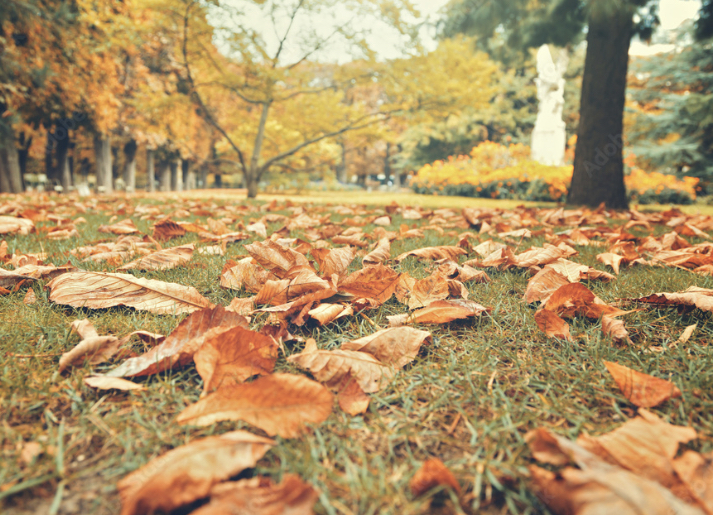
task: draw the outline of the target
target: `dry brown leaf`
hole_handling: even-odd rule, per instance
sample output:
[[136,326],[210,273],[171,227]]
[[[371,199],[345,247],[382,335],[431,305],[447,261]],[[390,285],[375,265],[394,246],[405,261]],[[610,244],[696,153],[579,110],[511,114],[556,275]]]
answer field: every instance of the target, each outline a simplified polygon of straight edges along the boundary
[[258,222],[253,223],[246,226],[246,230],[250,233],[253,233],[262,238],[265,239],[267,238],[267,228],[264,223],[258,221]]
[[139,469],[124,477],[117,485],[122,504],[121,515],[142,515],[155,512],[167,512],[207,496],[213,486],[254,466],[275,443],[273,440],[257,436],[245,431],[233,431],[222,435],[203,438],[169,451],[154,459]]
[[178,237],[184,236],[187,231],[178,224],[169,219],[164,219],[154,224],[153,229],[152,236],[157,240],[163,241]]
[[652,304],[684,306],[695,307],[704,311],[713,311],[713,289],[700,288],[696,286],[692,286],[683,292],[669,293],[658,293],[643,297],[634,300],[641,302]]
[[489,310],[485,307],[472,301],[457,299],[436,301],[428,306],[417,310],[409,314],[386,316],[390,323],[391,327],[396,327],[408,324],[441,324],[450,322],[455,320],[478,316]]
[[285,474],[280,484],[276,485],[271,479],[264,477],[257,477],[238,481],[218,484],[211,490],[209,503],[194,511],[190,515],[314,515],[313,507],[319,497],[318,492],[311,486],[301,480],[297,475]]
[[353,416],[365,413],[368,409],[370,398],[363,390],[356,379],[352,378],[350,374],[343,378],[340,385],[336,387],[338,402],[340,407],[344,412]]
[[118,367],[105,374],[112,377],[133,377],[153,374],[176,367],[184,366],[191,362],[194,354],[206,340],[215,334],[237,326],[248,328],[248,321],[241,315],[218,306],[192,313],[182,321],[162,343],[140,356],[128,359]]
[[468,254],[466,250],[457,246],[439,246],[435,247],[425,247],[402,253],[393,260],[397,263],[399,263],[407,257],[412,256],[424,259],[436,260],[440,260],[444,259],[456,261],[460,255]]
[[312,249],[311,254],[315,259],[319,267],[319,272],[322,277],[331,277],[333,273],[340,277],[345,276],[349,266],[356,256],[355,250],[351,247],[343,247],[334,249]]
[[340,304],[335,304],[323,303],[308,312],[309,316],[317,321],[322,326],[323,326],[343,317],[353,315],[353,309],[349,306],[344,306]]
[[84,339],[71,350],[63,354],[60,359],[58,372],[62,372],[71,366],[75,366],[80,362],[88,361],[91,365],[99,364],[107,361],[118,352],[119,348],[124,342],[114,336],[106,335],[108,336],[100,336]]
[[438,266],[438,273],[449,279],[465,282],[474,281],[478,283],[485,283],[490,281],[490,279],[484,271],[477,270],[467,265],[460,266],[455,261],[447,261]]
[[545,268],[553,269],[565,277],[570,282],[577,282],[583,280],[601,280],[605,282],[617,279],[613,275],[593,268],[588,266],[573,262],[563,258],[559,258],[553,262],[546,265]]
[[259,266],[252,263],[253,259],[248,257],[237,261],[229,260],[225,265],[221,274],[220,283],[221,287],[239,290],[242,288],[250,292],[257,293],[267,281],[270,277],[270,273]]
[[190,261],[195,248],[194,243],[160,250],[147,255],[120,267],[118,270],[128,270],[132,269],[143,270],[165,270],[175,268]]
[[262,242],[256,242],[243,246],[257,262],[267,270],[279,278],[285,278],[288,272],[297,266],[311,267],[306,257],[292,249],[283,246],[271,240],[266,240]]
[[30,219],[12,217],[10,216],[0,216],[0,234],[17,234],[23,236],[27,235],[35,229],[34,223]]
[[435,487],[441,486],[452,489],[457,495],[461,495],[461,489],[459,484],[452,472],[446,467],[440,459],[436,458],[431,458],[426,460],[409,482],[409,487],[412,493],[415,497],[419,497]]
[[255,297],[255,304],[265,304],[280,305],[295,301],[295,306],[301,306],[305,304],[318,301],[333,296],[336,292],[331,283],[319,277],[312,268],[298,267],[290,271],[287,278],[276,281],[268,280]]
[[617,384],[623,395],[635,406],[647,408],[654,407],[672,398],[680,397],[682,393],[674,384],[669,381],[654,377],[628,368],[613,362],[604,361],[605,365]]
[[188,313],[208,307],[212,307],[212,303],[200,295],[195,288],[161,281],[135,277],[129,274],[94,272],[70,272],[56,277],[45,286],[50,289],[50,300],[58,304],[94,309],[101,309],[122,305],[159,314],[177,314]]
[[255,307],[255,297],[241,298],[237,297],[233,298],[226,310],[234,312],[241,315],[246,316],[250,314],[254,311]]
[[37,302],[37,298],[32,288],[28,288],[27,292],[23,300],[23,303],[27,305],[35,304]]
[[276,434],[285,438],[293,438],[304,432],[307,424],[321,424],[332,412],[333,394],[322,385],[301,375],[285,374],[273,374],[261,377],[252,382],[221,388],[183,410],[176,420],[181,424],[188,424],[196,426],[205,426],[224,420],[242,420],[261,429],[271,436]]
[[606,304],[581,283],[570,283],[559,288],[551,294],[544,306],[543,309],[554,312],[559,316],[565,318],[571,318],[577,315],[584,316],[588,318],[597,319],[605,315],[616,316],[627,313],[612,306]]
[[621,264],[625,261],[625,257],[611,252],[601,253],[596,256],[597,261],[598,261],[613,268],[614,273],[618,275],[620,271]]
[[[677,343],[686,343],[690,339],[698,324],[696,323],[686,327],[676,342]],[[31,291],[33,290],[29,290],[28,293]]]
[[388,385],[394,375],[394,369],[382,363],[372,355],[365,352],[338,349],[330,351],[324,350],[319,350],[313,340],[309,339],[304,351],[298,354],[294,354],[286,359],[290,362],[295,363],[302,368],[310,371],[315,379],[333,389],[337,388],[348,374],[359,384],[365,393],[374,393]]
[[484,258],[492,254],[497,251],[508,247],[505,244],[493,241],[494,240],[490,239],[486,241],[474,247],[473,246],[473,251],[479,255]]
[[523,268],[529,268],[533,266],[542,266],[554,262],[565,255],[565,251],[558,247],[546,244],[543,248],[536,247],[515,256],[514,265]]
[[98,232],[109,233],[120,235],[123,235],[136,233],[140,232],[131,219],[126,219],[111,225],[101,225],[97,230]]
[[416,280],[408,293],[408,305],[409,309],[414,309],[427,306],[435,301],[447,299],[450,293],[449,285],[446,279],[437,272],[423,279]]
[[567,278],[553,269],[545,267],[532,277],[528,282],[524,298],[527,303],[532,303],[537,301],[546,302],[552,294],[562,286],[569,284]]
[[431,333],[409,327],[394,327],[380,330],[370,335],[342,344],[340,349],[365,352],[375,357],[383,364],[401,368],[415,359],[422,345],[431,341]]
[[552,311],[541,309],[535,313],[534,317],[539,329],[545,333],[549,337],[554,337],[571,341],[573,340],[569,330],[569,326],[566,321],[561,318],[555,313]]
[[254,375],[266,375],[272,373],[278,354],[278,345],[272,338],[240,326],[236,326],[207,338],[193,356],[196,368],[204,383],[204,393],[226,386],[241,383]]
[[399,280],[400,274],[382,264],[372,266],[368,266],[351,274],[339,283],[339,291],[349,293],[358,298],[362,298],[373,299],[382,304],[388,300],[395,291]]
[[602,330],[605,335],[610,336],[616,341],[621,342],[632,343],[629,337],[629,334],[624,325],[623,321],[620,320],[607,315],[602,316]]
[[374,249],[362,259],[363,266],[382,264],[390,258],[390,241],[388,237],[383,237],[378,242]]
[[90,387],[102,390],[107,390],[114,389],[123,391],[144,390],[145,387],[128,380],[116,377],[98,376],[84,377],[84,383]]

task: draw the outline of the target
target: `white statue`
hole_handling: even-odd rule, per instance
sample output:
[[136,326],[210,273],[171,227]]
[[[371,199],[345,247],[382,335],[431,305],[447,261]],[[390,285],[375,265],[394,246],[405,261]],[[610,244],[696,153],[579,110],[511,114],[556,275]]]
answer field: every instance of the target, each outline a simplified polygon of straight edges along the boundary
[[565,125],[562,116],[564,101],[564,87],[565,83],[563,76],[566,70],[568,59],[566,51],[560,51],[557,64],[553,60],[547,45],[542,45],[539,49],[537,55],[537,64],[538,78],[536,79],[538,102],[538,113],[532,136],[531,155],[532,159],[544,164],[560,166],[564,164],[565,142],[566,144]]

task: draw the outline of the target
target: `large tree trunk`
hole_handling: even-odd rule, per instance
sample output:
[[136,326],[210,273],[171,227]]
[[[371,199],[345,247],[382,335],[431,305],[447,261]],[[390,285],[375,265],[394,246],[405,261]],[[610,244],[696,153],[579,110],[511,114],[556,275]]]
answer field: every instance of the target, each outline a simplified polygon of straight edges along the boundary
[[256,198],[258,191],[258,182],[257,174],[252,173],[250,174],[246,174],[247,198]]
[[109,136],[104,136],[97,134],[94,138],[94,145],[96,165],[96,174],[97,188],[102,188],[104,193],[113,193],[113,179],[112,156],[110,140]]
[[124,175],[125,188],[127,192],[134,192],[136,188],[136,160],[137,144],[133,139],[125,144],[124,149],[125,156]]
[[154,155],[154,150],[147,149],[147,189],[150,193],[155,191],[155,178]]
[[200,174],[200,187],[201,189],[205,189],[207,188],[208,180],[208,170],[206,165],[205,164],[201,167]]
[[27,138],[23,131],[20,135],[20,147],[18,152],[20,172],[21,181],[23,192],[25,188],[24,176],[27,172],[27,161],[29,154],[29,149],[32,143],[32,137]]
[[180,159],[172,159],[170,163],[171,177],[171,191],[178,192],[182,191],[182,175],[180,163]]
[[593,5],[589,21],[585,65],[582,85],[579,123],[572,181],[567,200],[568,204],[595,206],[604,203],[608,208],[625,209],[628,205],[623,177],[623,119],[629,46],[633,27],[633,11],[625,5],[619,9],[615,9],[606,1],[601,6]]
[[343,184],[347,182],[347,176],[346,153],[346,149],[344,141],[339,141],[338,143],[341,149],[341,158],[340,162],[336,165],[336,177],[337,181]]
[[20,170],[19,156],[13,132],[10,127],[6,127],[2,138],[0,138],[0,193],[20,193],[23,191],[22,178]]
[[169,161],[161,161],[159,164],[159,191],[164,192],[171,192],[171,165]]
[[57,169],[57,179],[61,184],[63,192],[68,193],[72,184],[69,163],[69,156],[70,140],[68,131],[62,127],[58,126],[55,132],[56,157]]
[[222,175],[219,173],[215,173],[214,176],[214,188],[222,188]]

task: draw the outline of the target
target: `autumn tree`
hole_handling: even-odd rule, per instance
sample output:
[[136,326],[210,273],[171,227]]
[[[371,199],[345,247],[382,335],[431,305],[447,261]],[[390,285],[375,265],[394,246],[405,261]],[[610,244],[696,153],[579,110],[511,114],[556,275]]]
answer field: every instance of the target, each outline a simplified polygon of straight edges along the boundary
[[[598,205],[602,202],[613,208],[626,208],[627,200],[623,180],[622,138],[624,104],[630,39],[636,35],[647,38],[658,24],[657,3],[646,0],[555,0],[535,3],[524,0],[505,0],[498,2],[482,2],[478,0],[463,0],[452,5],[445,33],[465,32],[477,34],[485,40],[504,30],[508,46],[519,49],[550,43],[562,46],[581,40],[586,35],[587,45],[581,95],[579,128],[572,181],[567,202],[574,204]],[[710,1],[703,4],[702,12],[708,12]]]

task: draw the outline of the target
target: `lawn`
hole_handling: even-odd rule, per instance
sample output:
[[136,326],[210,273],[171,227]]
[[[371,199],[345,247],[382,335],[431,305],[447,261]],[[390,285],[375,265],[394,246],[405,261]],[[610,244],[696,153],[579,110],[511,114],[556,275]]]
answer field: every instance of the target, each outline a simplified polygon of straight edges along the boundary
[[[528,465],[535,463],[523,436],[541,426],[572,439],[583,433],[605,434],[635,416],[637,409],[621,393],[602,362],[608,360],[675,383],[683,394],[651,410],[674,424],[694,427],[700,438],[688,447],[703,452],[713,450],[713,359],[708,344],[711,335],[710,312],[630,304],[623,300],[661,292],[679,292],[693,285],[713,289],[713,278],[680,267],[625,266],[615,282],[583,281],[602,301],[637,310],[622,316],[633,343],[617,344],[602,332],[600,321],[577,317],[569,322],[574,341],[546,337],[534,321],[535,306],[522,300],[531,273],[526,269],[486,269],[490,283],[465,283],[470,299],[491,309],[488,315],[419,328],[432,332],[432,340],[387,386],[372,395],[367,413],[351,417],[336,407],[326,421],[296,438],[282,438],[248,474],[269,476],[278,481],[286,473],[296,474],[319,490],[317,514],[549,513],[529,487]],[[98,391],[83,384],[87,374],[113,369],[119,361],[93,366],[85,363],[59,375],[58,358],[80,341],[69,329],[74,320],[89,318],[99,334],[125,335],[137,329],[168,335],[183,318],[120,307],[101,309],[74,308],[50,302],[45,280],[24,283],[18,290],[0,297],[1,406],[0,411],[0,511],[9,514],[117,514],[120,510],[116,481],[164,452],[203,437],[242,428],[260,435],[262,431],[244,422],[226,421],[200,428],[177,425],[176,415],[199,399],[203,383],[193,365],[133,380],[146,388],[136,392]],[[522,203],[379,193],[323,193],[306,196],[267,196],[246,204],[240,193],[205,192],[85,199],[54,197],[0,198],[2,213],[23,211],[42,220],[42,211],[70,222],[80,217],[86,221],[76,225],[78,236],[52,241],[42,232],[3,236],[10,253],[46,253],[45,262],[60,266],[68,263],[85,270],[115,272],[116,264],[80,260],[68,252],[77,247],[116,239],[116,235],[98,232],[99,226],[131,218],[142,234],[152,234],[152,225],[163,217],[202,224],[210,217],[228,219],[231,231],[263,218],[265,201],[307,202],[306,213],[315,216],[331,215],[331,222],[382,215],[387,204],[423,206],[423,219],[403,218],[403,210],[392,214],[387,231],[426,226],[423,237],[393,239],[391,257],[417,248],[458,244],[464,222],[459,209],[466,207],[509,210]],[[285,358],[302,351],[306,338],[314,338],[320,349],[330,349],[390,325],[387,317],[409,311],[393,296],[385,304],[322,326],[311,323],[289,329],[299,340],[288,341],[274,371],[310,375]],[[224,256],[195,253],[187,265],[164,271],[130,272],[137,276],[191,286],[213,303],[225,306],[247,292],[221,288],[219,281],[225,262],[247,256],[243,245],[263,239],[250,232],[248,238],[228,244]],[[408,482],[426,459],[441,458],[462,486],[461,498],[441,487],[419,497],[412,495]],[[388,265],[419,280],[435,269],[430,261],[408,258]],[[578,255],[571,260],[608,272],[613,271],[595,259],[607,246],[575,245]],[[546,244],[544,235],[503,240],[517,253]],[[659,236],[672,230],[662,224],[628,229],[635,237]],[[163,245],[174,246],[201,241],[199,235],[190,232]],[[697,329],[685,344],[673,345],[687,326],[697,323]],[[267,313],[253,313],[250,326],[256,330],[266,324]],[[369,209],[338,210],[327,205],[370,204]],[[284,222],[267,222],[267,236],[283,227]],[[683,211],[711,213],[709,206],[689,206]],[[288,205],[270,213],[296,217]],[[427,211],[441,206],[455,211],[441,216]],[[23,303],[29,287],[36,294],[36,303]],[[351,273],[363,267],[359,256],[349,265]],[[378,227],[370,223],[360,228],[368,236]],[[288,236],[307,239],[303,230],[292,230]],[[472,241],[473,246],[492,237],[482,233]],[[38,228],[56,225],[54,220],[35,222]],[[133,339],[136,353],[145,346]],[[627,220],[608,220],[617,227]],[[460,261],[479,257],[471,252]],[[692,235],[690,243],[705,241]],[[555,233],[572,227],[553,227]],[[436,215],[445,221],[430,223]]]

